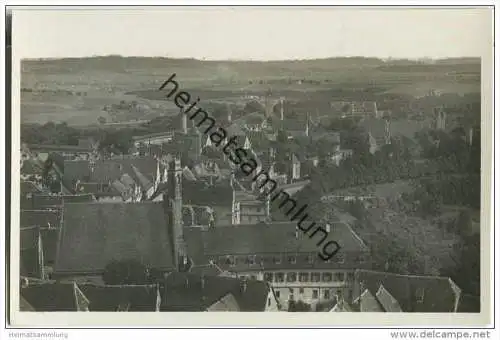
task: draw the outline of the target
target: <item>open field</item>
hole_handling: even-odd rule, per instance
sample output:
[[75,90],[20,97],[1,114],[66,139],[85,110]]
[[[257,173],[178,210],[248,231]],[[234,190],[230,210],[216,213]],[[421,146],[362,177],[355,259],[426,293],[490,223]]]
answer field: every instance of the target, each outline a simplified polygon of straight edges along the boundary
[[[180,87],[203,100],[240,101],[246,95],[261,95],[270,88],[275,96],[285,96],[296,101],[311,100],[326,103],[331,100],[340,100],[361,95],[370,98],[383,98],[389,95],[420,96],[433,89],[446,93],[472,93],[480,91],[480,59],[462,59],[438,61],[434,64],[418,64],[408,61],[384,61],[373,58],[338,58],[311,60],[261,62],[251,61],[204,61],[189,59],[175,59],[109,56],[90,58],[74,58],[54,60],[26,60],[22,62],[21,82],[23,90],[21,100],[22,122],[65,121],[73,125],[95,124],[98,117],[110,118],[102,108],[107,105],[117,104],[121,101],[136,101],[148,108],[135,114],[135,119],[150,119],[155,116],[176,114],[176,108],[164,100],[164,95],[155,90],[172,74],[176,72]],[[130,113],[123,112],[123,117],[118,113],[114,120],[130,120]]]

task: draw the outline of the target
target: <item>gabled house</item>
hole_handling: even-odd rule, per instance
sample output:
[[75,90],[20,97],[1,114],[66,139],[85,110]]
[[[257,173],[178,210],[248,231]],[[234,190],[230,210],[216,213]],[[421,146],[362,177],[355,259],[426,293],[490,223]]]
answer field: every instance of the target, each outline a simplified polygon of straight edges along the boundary
[[356,270],[355,274],[354,295],[354,300],[339,300],[333,311],[382,312],[398,313],[402,312],[437,313],[459,313],[462,300],[461,290],[451,279],[446,277],[411,275],[406,275],[366,270]]
[[155,159],[151,157],[124,157],[105,160],[98,160],[93,162],[79,161],[66,161],[64,164],[64,175],[65,181],[71,185],[77,193],[89,193],[94,194],[99,201],[117,201],[135,202],[149,199],[156,191],[160,183],[165,180],[164,173],[167,170],[165,164],[159,159]]
[[174,311],[205,312],[209,311],[250,312],[279,311],[279,306],[272,289],[267,283],[260,281],[249,281],[219,276],[206,276],[188,273],[179,273],[175,272],[170,274],[164,279],[154,284],[136,285],[103,285],[73,282],[69,283],[47,282],[30,284],[21,288],[20,304],[23,311],[60,311],[111,312],[117,311],[128,312],[169,312]]

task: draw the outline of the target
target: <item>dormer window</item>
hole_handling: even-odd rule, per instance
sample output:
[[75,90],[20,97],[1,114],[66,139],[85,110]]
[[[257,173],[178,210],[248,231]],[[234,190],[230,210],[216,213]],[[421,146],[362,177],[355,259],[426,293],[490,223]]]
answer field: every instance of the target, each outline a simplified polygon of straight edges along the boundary
[[256,256],[254,255],[249,255],[247,258],[247,263],[250,265],[255,265],[256,261]]
[[296,257],[294,256],[289,256],[288,258],[288,262],[291,264],[296,264]]
[[225,257],[225,264],[230,266],[234,266],[235,264],[235,260],[234,256],[229,255]]

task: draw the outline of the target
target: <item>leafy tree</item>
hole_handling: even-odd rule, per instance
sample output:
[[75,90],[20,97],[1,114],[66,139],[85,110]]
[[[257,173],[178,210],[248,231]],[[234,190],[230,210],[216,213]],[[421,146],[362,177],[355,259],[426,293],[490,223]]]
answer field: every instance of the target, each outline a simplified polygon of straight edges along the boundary
[[124,129],[113,131],[105,131],[103,138],[100,142],[99,147],[101,151],[105,151],[109,152],[127,154],[133,145],[132,140],[132,134],[128,131]]
[[102,116],[101,116],[97,119],[98,121],[98,123],[102,125],[106,123],[106,118]]

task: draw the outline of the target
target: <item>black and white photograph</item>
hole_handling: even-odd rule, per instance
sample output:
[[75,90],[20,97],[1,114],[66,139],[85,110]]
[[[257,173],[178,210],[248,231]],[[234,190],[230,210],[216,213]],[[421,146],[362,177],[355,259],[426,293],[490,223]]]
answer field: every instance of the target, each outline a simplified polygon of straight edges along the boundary
[[[28,318],[41,312],[277,312],[283,320],[295,312],[332,323],[348,315],[353,320],[384,320],[401,314],[452,318],[489,320],[493,294],[490,240],[493,226],[490,211],[492,149],[493,90],[485,87],[485,76],[492,87],[492,8],[224,7],[165,7],[153,8],[21,8],[12,10],[13,72],[19,73],[12,86],[12,195],[10,281],[12,314]],[[210,316],[222,323],[227,314]]]

